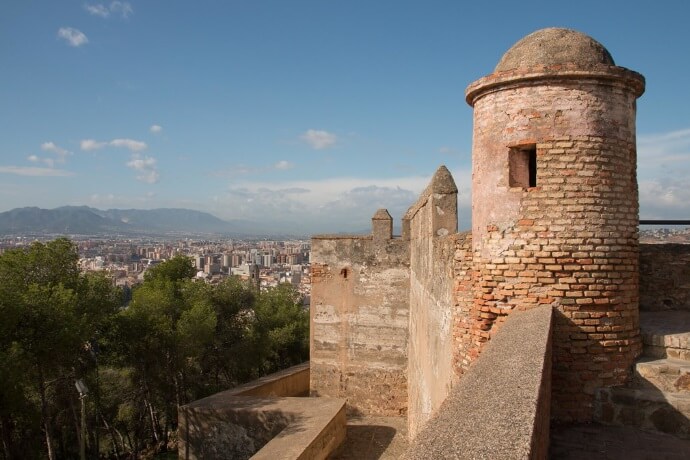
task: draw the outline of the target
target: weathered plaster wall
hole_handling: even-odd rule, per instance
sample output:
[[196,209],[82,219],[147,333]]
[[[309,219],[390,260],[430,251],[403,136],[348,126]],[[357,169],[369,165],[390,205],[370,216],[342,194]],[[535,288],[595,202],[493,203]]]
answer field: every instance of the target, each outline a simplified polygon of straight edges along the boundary
[[680,244],[641,244],[640,249],[640,309],[648,311],[673,310],[679,310],[690,311],[690,245]]
[[[311,348],[311,395],[316,396],[330,396],[346,399],[349,413],[392,415],[406,414],[407,409],[407,387],[409,299],[409,243],[399,238],[390,238],[389,227],[374,219],[374,235],[364,237],[314,236],[312,242]],[[388,234],[381,234],[380,229],[386,229]]]
[[[468,100],[474,107],[473,172],[473,240],[476,277],[471,346],[465,358],[471,361],[511,311],[545,305],[558,307],[554,333],[553,417],[564,420],[592,420],[594,388],[622,384],[630,377],[630,366],[641,350],[638,322],[638,198],[636,178],[635,101],[643,89],[643,80],[639,75],[616,66],[577,72],[560,67],[539,69],[536,73],[510,72],[488,76],[468,87]],[[516,187],[509,184],[509,156],[513,146],[536,145],[536,187]]]
[[453,367],[454,260],[457,223],[457,189],[451,175],[445,167],[440,167],[428,187],[404,217],[404,227],[409,228],[410,244],[410,310],[408,388],[408,432],[412,439],[418,430],[441,404],[449,392],[454,378]]

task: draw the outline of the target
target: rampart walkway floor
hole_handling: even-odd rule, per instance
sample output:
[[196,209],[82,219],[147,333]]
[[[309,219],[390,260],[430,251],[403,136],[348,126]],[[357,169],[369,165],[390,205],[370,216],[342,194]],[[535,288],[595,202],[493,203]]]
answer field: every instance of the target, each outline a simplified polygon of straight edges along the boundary
[[405,417],[379,417],[367,416],[365,417],[348,417],[347,434],[346,440],[341,446],[329,459],[333,460],[398,460],[408,447],[407,434],[407,421]]
[[[551,430],[550,460],[690,460],[690,441],[680,439],[661,433],[648,432],[629,427],[608,426],[596,424],[571,424],[553,426]],[[405,417],[350,417],[348,421],[347,438],[341,446],[329,459],[333,460],[395,460],[401,457],[408,447],[406,421]]]
[[555,426],[551,428],[550,455],[550,460],[578,460],[582,459],[593,460],[685,460],[690,459],[690,441],[676,438],[667,434],[648,432],[629,427],[607,426],[596,424],[575,424]]

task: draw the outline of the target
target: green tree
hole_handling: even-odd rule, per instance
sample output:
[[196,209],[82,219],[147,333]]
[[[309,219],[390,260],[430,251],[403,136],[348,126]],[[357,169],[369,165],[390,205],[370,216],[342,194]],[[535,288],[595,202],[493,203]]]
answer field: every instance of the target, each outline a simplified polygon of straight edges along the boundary
[[[28,457],[37,454],[33,449],[19,450],[16,440],[28,437],[34,441],[37,430],[29,424],[38,417],[47,455],[51,460],[57,457],[55,441],[65,437],[68,425],[58,422],[71,414],[77,395],[73,385],[75,379],[88,370],[86,344],[119,306],[119,296],[110,282],[103,277],[82,275],[79,270],[77,249],[69,240],[62,238],[44,244],[36,243],[26,249],[12,250],[0,255],[0,314],[3,318],[0,354],[4,359],[0,360],[0,418],[4,453],[7,458]],[[21,410],[26,410],[31,415],[27,418]]]
[[134,290],[132,300],[128,308],[120,314],[117,326],[121,360],[120,365],[133,368],[132,376],[142,396],[141,401],[148,419],[152,441],[163,448],[167,443],[169,431],[176,427],[177,407],[189,401],[191,397],[189,375],[198,373],[200,356],[207,345],[213,341],[217,319],[210,300],[210,286],[189,279],[195,274],[189,258],[176,257],[157,266],[146,273],[144,282]]
[[212,288],[210,298],[217,320],[213,343],[208,346],[202,358],[202,369],[206,377],[203,382],[205,387],[199,389],[199,395],[204,396],[229,388],[256,376],[256,367],[255,348],[251,336],[254,316],[253,309],[256,299],[256,291],[247,284],[236,277],[229,277]]
[[[0,256],[0,435],[3,458],[74,458],[79,440],[79,403],[74,385],[75,379],[83,379],[92,391],[86,402],[91,416],[89,441],[92,445],[102,428],[110,454],[117,456],[136,455],[146,449],[164,450],[176,427],[177,411],[180,405],[307,359],[308,355],[308,315],[301,305],[301,296],[291,285],[283,285],[260,292],[233,276],[214,286],[192,279],[196,271],[187,257],[176,257],[147,271],[144,282],[133,290],[131,303],[122,309],[123,296],[105,276],[79,273],[77,248],[67,239],[59,239],[45,244],[37,243],[26,249],[8,251]],[[100,375],[89,345],[95,338],[100,346]]]
[[264,359],[264,372],[271,372],[308,360],[309,348],[309,315],[307,310],[302,307],[302,296],[291,284],[283,283],[261,292],[254,307],[255,315],[255,332],[260,344],[260,350]]
[[164,280],[174,282],[191,279],[195,276],[196,272],[191,260],[189,257],[178,255],[169,260],[162,263],[146,271],[144,275],[145,281]]

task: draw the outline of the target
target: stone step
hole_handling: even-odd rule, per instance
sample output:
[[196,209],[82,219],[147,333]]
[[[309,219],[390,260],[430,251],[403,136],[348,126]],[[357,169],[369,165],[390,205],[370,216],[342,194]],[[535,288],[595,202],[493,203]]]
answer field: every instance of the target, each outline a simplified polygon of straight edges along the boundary
[[651,312],[640,311],[640,329],[644,347],[643,352],[644,356],[659,358],[669,358],[690,361],[690,311],[673,311]]
[[642,358],[635,363],[634,387],[645,389],[657,389],[667,393],[680,392],[684,392],[690,394],[690,361],[667,358],[658,359],[652,358]]
[[690,393],[668,392],[663,392],[656,389],[645,389],[621,387],[597,388],[595,395],[594,417],[596,422],[622,426],[630,426],[641,429],[657,431],[670,434],[683,439],[690,439]]

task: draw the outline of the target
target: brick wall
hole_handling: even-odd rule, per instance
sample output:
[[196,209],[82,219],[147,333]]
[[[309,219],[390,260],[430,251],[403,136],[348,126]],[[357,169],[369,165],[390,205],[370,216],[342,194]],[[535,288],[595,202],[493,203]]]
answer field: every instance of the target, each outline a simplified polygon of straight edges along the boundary
[[460,377],[467,371],[471,363],[478,355],[478,348],[474,346],[473,326],[476,321],[480,321],[481,312],[473,308],[475,275],[473,269],[472,236],[470,232],[465,232],[455,235],[455,251],[453,260],[454,266],[454,293],[453,338],[454,342],[453,357],[453,366],[456,376]]
[[[588,73],[561,69],[541,69],[536,73],[507,72],[486,77],[468,87],[468,100],[474,107],[473,170],[473,267],[475,279],[469,342],[457,359],[472,362],[511,312],[548,304],[557,308],[554,330],[553,416],[562,420],[591,420],[594,388],[625,383],[630,367],[640,350],[638,310],[638,209],[635,143],[635,99],[641,92],[641,76],[621,68],[605,67]],[[511,153],[536,148],[536,187],[511,184]]]

